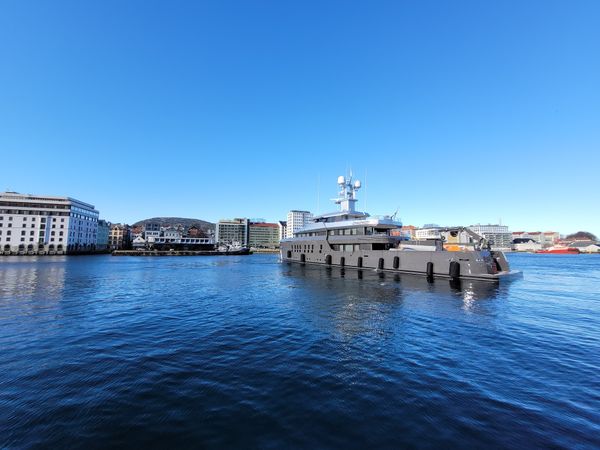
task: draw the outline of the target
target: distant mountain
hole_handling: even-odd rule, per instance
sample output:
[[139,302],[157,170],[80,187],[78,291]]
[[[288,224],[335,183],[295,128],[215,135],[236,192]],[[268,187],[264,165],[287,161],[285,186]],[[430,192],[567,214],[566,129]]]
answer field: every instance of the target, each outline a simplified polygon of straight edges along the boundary
[[150,218],[139,221],[133,224],[133,226],[140,225],[144,225],[147,223],[158,223],[162,226],[171,226],[182,225],[185,229],[195,226],[200,229],[206,231],[215,229],[215,224],[210,222],[205,221],[198,219],[191,218],[171,217],[153,217],[155,218]]

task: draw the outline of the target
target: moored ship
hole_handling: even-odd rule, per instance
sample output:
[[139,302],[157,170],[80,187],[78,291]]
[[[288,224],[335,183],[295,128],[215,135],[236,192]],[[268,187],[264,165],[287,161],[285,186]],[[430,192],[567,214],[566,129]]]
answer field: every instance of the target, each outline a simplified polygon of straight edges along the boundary
[[542,254],[580,254],[580,250],[576,248],[564,246],[554,246],[546,249],[540,250],[535,251],[535,253]]
[[457,232],[469,235],[469,243],[458,251],[447,251],[444,247],[444,238],[422,241],[410,241],[398,234],[403,224],[392,216],[371,216],[365,212],[360,212],[355,209],[357,191],[362,187],[360,182],[342,176],[337,179],[340,189],[338,197],[333,201],[341,207],[339,211],[314,217],[312,223],[295,232],[293,237],[280,241],[281,262],[309,264],[416,274],[454,279],[471,279],[493,281],[510,278],[521,273],[517,271],[511,271],[507,260],[503,252],[491,250],[487,240],[464,227],[445,228],[442,232],[455,236]]

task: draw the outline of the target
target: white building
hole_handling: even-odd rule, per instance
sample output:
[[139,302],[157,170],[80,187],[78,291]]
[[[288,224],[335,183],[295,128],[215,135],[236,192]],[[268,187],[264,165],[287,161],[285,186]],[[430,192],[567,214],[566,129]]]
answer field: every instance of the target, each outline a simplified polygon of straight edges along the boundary
[[513,239],[530,239],[542,245],[542,247],[548,247],[556,244],[560,239],[560,233],[551,231],[543,232],[537,231],[531,232],[519,231],[512,233]]
[[309,211],[292,210],[288,212],[287,216],[286,233],[285,237],[290,238],[294,237],[294,233],[298,230],[303,228],[310,223],[311,223],[313,216]]
[[513,241],[513,250],[519,252],[534,252],[542,249],[542,244],[530,238],[514,238]]
[[569,243],[569,247],[576,248],[583,253],[600,253],[600,245],[593,241],[589,241],[575,241],[570,244]]
[[493,225],[491,224],[485,225],[478,224],[467,227],[474,232],[482,236],[488,240],[493,250],[510,251],[512,247],[513,234],[509,231],[508,226],[500,225]]
[[287,222],[285,221],[280,221],[278,222],[279,226],[279,238],[280,242],[281,240],[286,238],[287,230]]
[[418,240],[441,239],[441,229],[437,227],[430,228],[422,228],[414,230],[415,238]]
[[73,253],[95,251],[97,243],[98,221],[98,211],[91,205],[69,197],[40,196],[11,192],[0,193],[0,251],[6,254]]

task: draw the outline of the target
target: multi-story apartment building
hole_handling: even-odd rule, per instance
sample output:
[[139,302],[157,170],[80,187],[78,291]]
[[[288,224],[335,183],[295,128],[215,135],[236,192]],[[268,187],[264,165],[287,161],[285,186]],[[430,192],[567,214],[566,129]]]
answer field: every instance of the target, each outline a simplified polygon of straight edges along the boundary
[[278,222],[279,232],[279,238],[280,242],[281,240],[286,238],[287,228],[287,222],[285,221],[280,221]]
[[95,251],[97,242],[98,212],[93,205],[68,197],[43,196],[5,192],[0,194],[0,251],[6,254],[56,254],[86,252]]
[[302,229],[312,221],[313,215],[308,211],[294,210],[290,210],[287,215],[287,219],[286,238],[292,238],[297,230]]
[[486,238],[490,243],[493,250],[511,251],[513,237],[512,233],[509,231],[508,226],[491,224],[485,225],[478,224],[469,226],[468,228],[478,234]]
[[96,250],[100,251],[104,251],[108,249],[109,238],[111,223],[101,219],[98,222],[97,240],[96,245]]
[[248,246],[249,224],[249,220],[245,218],[237,218],[233,219],[223,219],[218,222],[216,226],[216,233],[215,240],[218,244],[225,245],[238,244],[242,246]]
[[279,225],[275,223],[258,222],[260,223],[251,222],[249,225],[249,246],[256,248],[275,248],[279,247]]
[[131,241],[130,229],[129,225],[125,224],[112,224],[109,235],[109,248],[112,250],[118,250],[127,249],[130,247]]

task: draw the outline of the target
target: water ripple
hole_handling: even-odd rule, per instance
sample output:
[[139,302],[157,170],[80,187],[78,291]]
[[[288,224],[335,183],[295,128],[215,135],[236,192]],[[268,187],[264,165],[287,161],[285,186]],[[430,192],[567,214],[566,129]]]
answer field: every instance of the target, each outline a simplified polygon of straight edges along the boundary
[[346,448],[387,447],[436,448],[449,446],[503,448],[541,447],[600,448],[600,256],[511,255],[512,265],[526,272],[524,278],[507,285],[465,282],[457,286],[440,279],[431,284],[422,278],[279,264],[273,255],[255,255],[251,257],[126,258],[100,257],[0,258],[0,448],[45,447],[305,447]]

